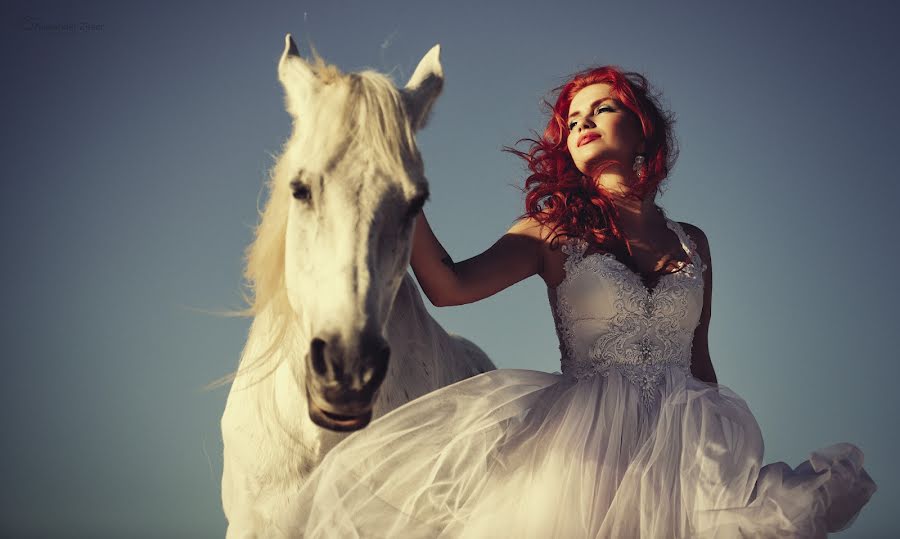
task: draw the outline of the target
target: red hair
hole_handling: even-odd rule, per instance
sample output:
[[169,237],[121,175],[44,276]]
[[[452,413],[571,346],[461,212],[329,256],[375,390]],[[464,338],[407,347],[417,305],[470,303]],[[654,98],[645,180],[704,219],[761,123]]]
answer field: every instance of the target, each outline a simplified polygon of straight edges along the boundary
[[[532,143],[526,153],[506,146],[503,150],[523,157],[531,173],[525,181],[525,212],[519,218],[531,217],[544,224],[550,224],[556,239],[560,235],[575,236],[605,244],[611,235],[621,240],[622,234],[616,223],[617,211],[608,193],[598,187],[594,180],[582,174],[576,167],[567,147],[568,127],[566,118],[573,98],[582,89],[592,84],[603,83],[610,85],[610,94],[639,119],[645,144],[644,161],[640,178],[628,195],[642,200],[647,196],[655,196],[660,183],[667,177],[675,162],[678,151],[673,132],[674,115],[661,106],[658,95],[653,92],[645,77],[639,73],[622,71],[618,66],[602,66],[583,70],[571,76],[569,82],[552,90],[557,96],[554,106],[544,99],[544,105],[550,109],[551,115],[543,136],[537,140],[528,138],[518,139],[517,144],[526,140]],[[623,163],[610,159],[600,163],[599,172],[615,164],[632,171],[632,163]]]

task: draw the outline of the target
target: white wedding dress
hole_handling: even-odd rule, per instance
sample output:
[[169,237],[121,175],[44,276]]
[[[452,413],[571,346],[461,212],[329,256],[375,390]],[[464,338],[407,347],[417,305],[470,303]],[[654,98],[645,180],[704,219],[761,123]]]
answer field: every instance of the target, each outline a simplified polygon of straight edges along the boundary
[[863,467],[863,451],[848,442],[813,451],[808,459],[793,469],[783,462],[762,465],[764,442],[757,422],[743,399],[727,387],[703,382],[690,375],[691,343],[703,304],[703,264],[692,241],[677,222],[666,219],[691,261],[675,272],[663,274],[651,290],[639,276],[609,253],[585,254],[586,243],[577,239],[564,244],[566,279],[549,294],[562,352],[561,373],[508,368],[490,371],[437,390],[392,411],[344,440],[328,454],[297,496],[293,521],[279,523],[281,533],[293,537],[487,538],[655,538],[818,537],[849,527],[877,487]]

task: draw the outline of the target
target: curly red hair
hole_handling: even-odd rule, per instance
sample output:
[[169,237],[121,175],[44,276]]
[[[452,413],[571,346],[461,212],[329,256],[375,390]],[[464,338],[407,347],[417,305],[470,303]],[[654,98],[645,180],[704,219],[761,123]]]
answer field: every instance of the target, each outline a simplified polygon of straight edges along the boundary
[[[645,145],[645,160],[640,178],[628,195],[642,200],[647,196],[656,196],[660,184],[669,174],[677,158],[678,150],[673,131],[675,120],[673,114],[661,106],[658,94],[654,92],[643,75],[635,72],[627,72],[616,66],[609,65],[585,69],[571,76],[569,81],[551,92],[557,96],[553,106],[545,98],[544,105],[550,109],[550,118],[542,138],[523,138],[516,142],[531,141],[530,148],[524,152],[508,147],[503,150],[523,157],[531,173],[525,181],[525,212],[519,218],[531,217],[544,224],[550,225],[556,239],[561,235],[592,239],[601,245],[606,244],[612,236],[622,241],[623,237],[616,223],[618,214],[607,193],[598,187],[593,179],[582,174],[576,167],[568,150],[566,141],[569,131],[566,119],[572,99],[582,89],[592,84],[603,83],[610,85],[610,94],[626,107],[640,121]],[[631,171],[631,163],[624,164],[614,160],[605,160],[598,166],[601,172],[616,163]]]

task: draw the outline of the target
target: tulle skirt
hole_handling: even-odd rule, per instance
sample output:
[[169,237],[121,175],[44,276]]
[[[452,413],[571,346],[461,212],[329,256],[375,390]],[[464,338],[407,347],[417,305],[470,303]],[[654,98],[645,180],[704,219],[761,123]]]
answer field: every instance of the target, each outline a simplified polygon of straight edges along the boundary
[[877,487],[863,468],[863,451],[847,442],[812,451],[808,460],[793,468],[782,462],[762,465],[764,446],[759,425],[743,399],[724,385],[707,384],[674,368],[668,371],[651,406],[642,405],[638,388],[616,370],[577,381],[564,374],[520,369],[501,369],[480,374],[428,394],[397,409],[348,437],[329,453],[298,494],[291,521],[278,523],[279,530],[290,537],[516,538],[817,537],[849,527]]

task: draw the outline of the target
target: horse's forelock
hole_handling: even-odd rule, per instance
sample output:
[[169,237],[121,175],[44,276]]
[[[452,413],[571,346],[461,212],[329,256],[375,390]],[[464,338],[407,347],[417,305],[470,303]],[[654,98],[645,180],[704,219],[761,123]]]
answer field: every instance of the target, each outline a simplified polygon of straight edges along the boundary
[[392,178],[403,182],[408,178],[415,182],[423,180],[423,169],[420,156],[415,143],[415,136],[406,113],[400,93],[389,77],[375,71],[368,70],[354,74],[349,98],[355,102],[357,114],[355,120],[358,130],[355,134],[358,147],[367,151],[369,160]]

